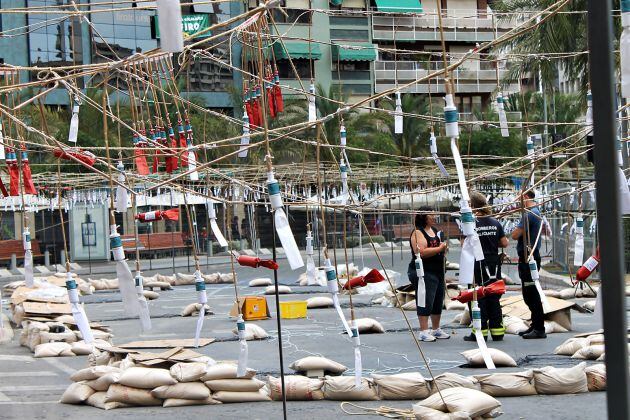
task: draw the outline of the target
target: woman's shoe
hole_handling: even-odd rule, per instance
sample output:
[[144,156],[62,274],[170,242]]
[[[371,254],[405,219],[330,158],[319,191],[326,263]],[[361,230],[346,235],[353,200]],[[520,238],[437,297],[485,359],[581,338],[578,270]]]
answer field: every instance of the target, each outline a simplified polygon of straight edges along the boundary
[[418,336],[418,340],[425,342],[431,342],[436,341],[436,337],[435,336],[431,334],[429,330],[424,330],[426,331],[421,331]]
[[437,328],[439,329],[433,330],[431,331],[431,335],[437,339],[449,339],[450,337],[451,336],[447,333],[441,330],[441,328]]

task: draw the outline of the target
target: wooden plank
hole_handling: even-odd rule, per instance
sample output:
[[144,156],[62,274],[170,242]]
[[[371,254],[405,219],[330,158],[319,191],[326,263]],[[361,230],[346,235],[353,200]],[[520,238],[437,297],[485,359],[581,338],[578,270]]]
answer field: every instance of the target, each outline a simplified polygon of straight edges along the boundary
[[[142,349],[145,348],[170,348],[175,347],[194,348],[194,339],[163,339],[161,340],[135,341],[117,346],[120,348]],[[216,338],[200,338],[199,343],[199,347],[204,347],[214,342]]]

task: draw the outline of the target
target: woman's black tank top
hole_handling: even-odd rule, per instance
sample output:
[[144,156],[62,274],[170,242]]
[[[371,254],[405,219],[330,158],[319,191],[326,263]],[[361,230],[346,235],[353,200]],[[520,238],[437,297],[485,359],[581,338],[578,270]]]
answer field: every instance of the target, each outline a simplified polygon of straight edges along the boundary
[[[444,253],[438,253],[436,255],[422,259],[424,270],[427,271],[439,272],[444,270]],[[430,248],[439,247],[441,242],[436,230],[432,226],[432,230],[435,236],[430,236],[426,233],[424,229],[418,229],[424,236],[427,242],[427,246]],[[412,261],[416,260],[417,256],[412,246],[411,253],[412,251]],[[412,234],[413,236],[416,230],[415,229],[410,236],[410,241]]]

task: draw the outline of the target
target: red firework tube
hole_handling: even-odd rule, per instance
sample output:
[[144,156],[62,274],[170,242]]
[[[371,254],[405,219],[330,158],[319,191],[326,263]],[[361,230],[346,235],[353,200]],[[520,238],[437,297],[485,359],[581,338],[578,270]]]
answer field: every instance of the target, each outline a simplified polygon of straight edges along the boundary
[[242,255],[237,258],[237,262],[242,266],[252,267],[253,268],[264,267],[270,269],[275,270],[279,268],[278,264],[272,260],[263,260],[257,257]]
[[[477,298],[480,299],[490,295],[501,295],[505,293],[505,284],[503,280],[498,280],[493,283],[487,286],[480,286],[476,288],[477,292]],[[473,289],[468,289],[470,290],[460,291],[459,295],[450,300],[457,300],[463,303],[469,302],[473,300]]]
[[28,155],[26,150],[22,150],[22,159],[21,163],[22,167],[22,178],[24,190],[24,194],[37,194],[37,192],[32,179],[32,175],[28,159]]
[[600,262],[599,245],[596,250],[596,254],[592,256],[580,267],[576,273],[576,281],[585,281],[596,269],[599,265]]
[[90,152],[81,149],[75,148],[63,150],[61,149],[55,149],[53,152],[54,156],[61,159],[74,161],[76,159],[82,162],[87,166],[93,166],[96,161],[96,156]]
[[156,211],[141,213],[137,214],[134,218],[142,222],[149,222],[153,221],[162,220],[177,221],[179,217],[179,209],[171,209],[164,211]]

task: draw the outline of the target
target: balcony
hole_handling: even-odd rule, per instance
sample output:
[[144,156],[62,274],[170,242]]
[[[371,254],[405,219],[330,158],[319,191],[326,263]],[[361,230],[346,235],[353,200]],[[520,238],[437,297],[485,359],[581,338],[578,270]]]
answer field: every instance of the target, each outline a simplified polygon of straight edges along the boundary
[[[517,23],[494,18],[494,22],[491,14],[486,11],[449,9],[443,12],[442,24],[444,29],[444,36],[446,41],[478,42],[486,42],[495,39],[495,26],[499,35],[513,28]],[[373,40],[404,41],[440,41],[439,18],[437,14],[433,12],[419,17],[373,16],[372,20]]]

